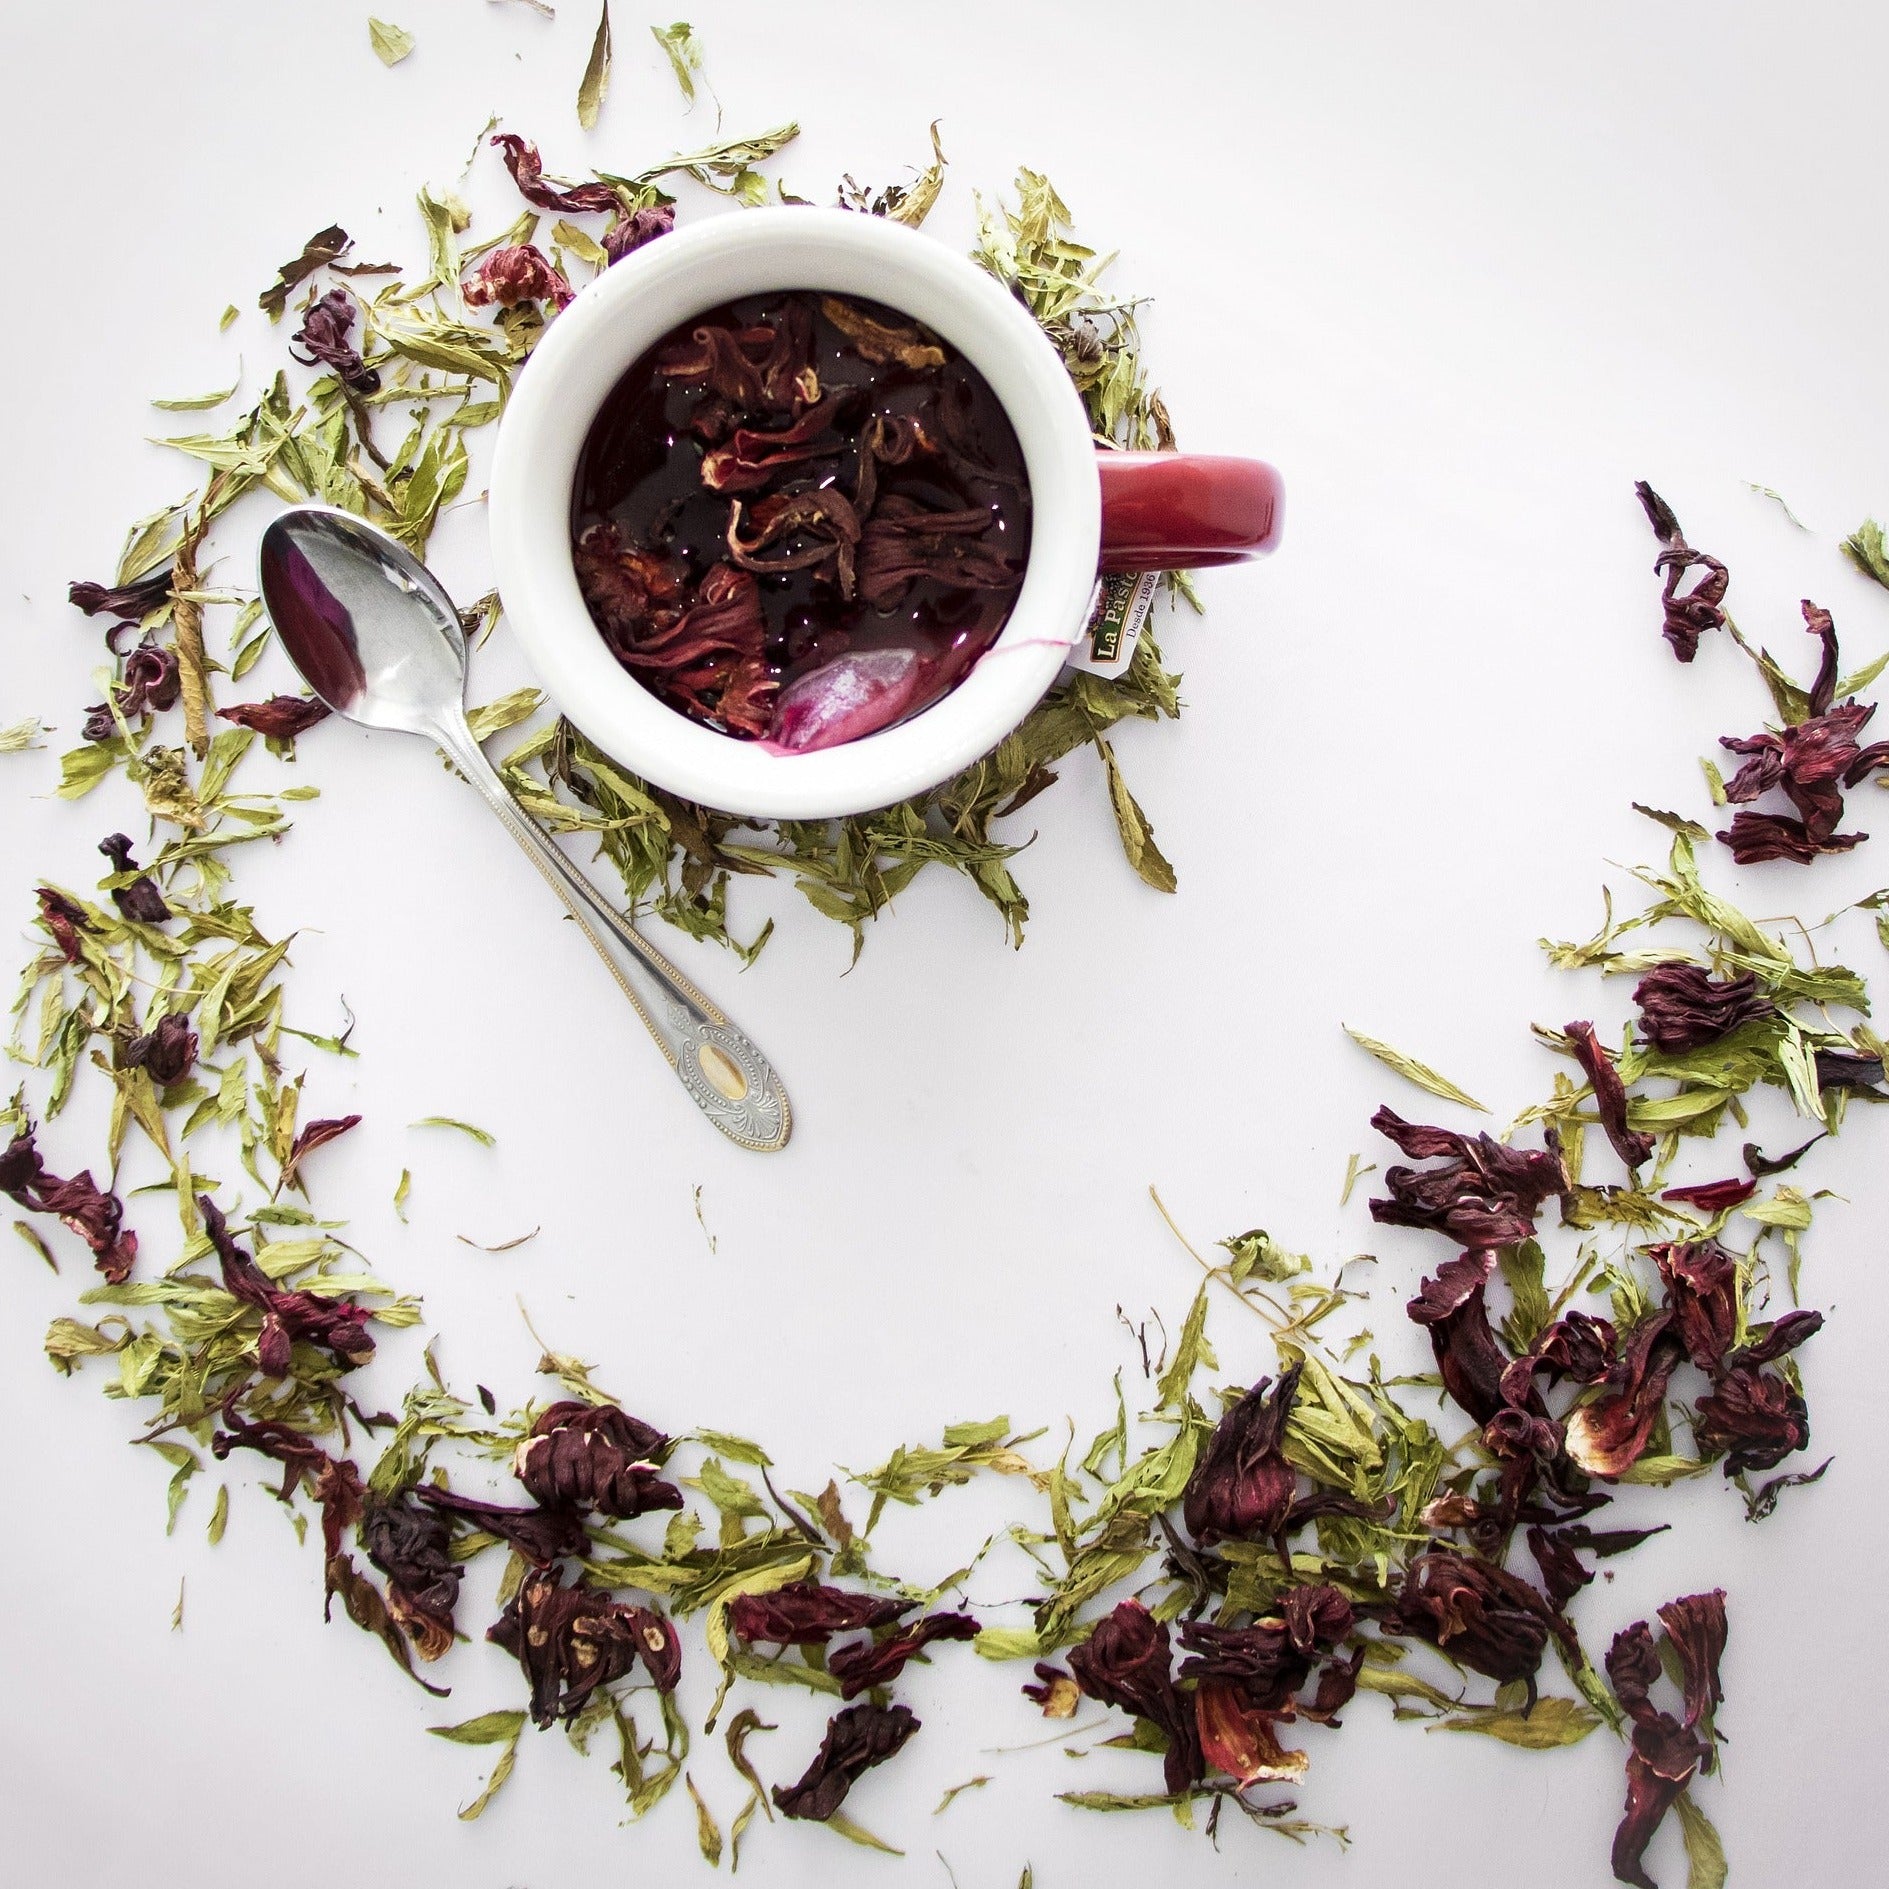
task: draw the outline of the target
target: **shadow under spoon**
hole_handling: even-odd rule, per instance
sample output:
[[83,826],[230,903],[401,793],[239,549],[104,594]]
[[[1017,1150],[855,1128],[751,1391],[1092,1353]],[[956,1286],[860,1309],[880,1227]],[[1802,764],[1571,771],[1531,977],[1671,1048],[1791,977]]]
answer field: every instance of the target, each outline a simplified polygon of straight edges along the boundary
[[778,1076],[755,1044],[632,927],[513,800],[472,734],[464,709],[467,652],[458,613],[438,581],[397,539],[350,514],[313,506],[290,509],[267,526],[259,553],[261,589],[278,635],[311,689],[333,712],[364,726],[421,735],[433,741],[477,790],[535,864],[605,961],[690,1096],[721,1132],[744,1148],[771,1152],[785,1146],[791,1130],[791,1106]]

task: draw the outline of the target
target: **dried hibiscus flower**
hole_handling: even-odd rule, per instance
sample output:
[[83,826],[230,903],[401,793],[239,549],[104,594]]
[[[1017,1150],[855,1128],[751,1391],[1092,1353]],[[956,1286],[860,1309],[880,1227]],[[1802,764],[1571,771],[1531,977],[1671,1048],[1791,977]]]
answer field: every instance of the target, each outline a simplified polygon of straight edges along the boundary
[[108,587],[93,581],[75,581],[68,585],[68,601],[89,617],[107,613],[134,622],[169,601],[172,571],[167,565],[121,585]]
[[1640,1031],[1646,1041],[1661,1052],[1678,1055],[1717,1042],[1746,1022],[1775,1015],[1775,1006],[1759,990],[1756,975],[1746,972],[1721,981],[1697,965],[1675,962],[1656,966],[1642,977],[1632,993],[1641,1010]]
[[40,921],[52,937],[61,954],[68,964],[77,963],[82,955],[80,934],[93,932],[95,928],[84,909],[68,896],[52,888],[41,886],[36,894],[40,909]]
[[328,1118],[311,1121],[298,1132],[292,1143],[289,1155],[282,1168],[282,1186],[300,1186],[300,1167],[308,1155],[356,1127],[362,1118],[358,1113],[338,1118]]
[[134,922],[154,925],[168,922],[173,915],[155,881],[144,873],[132,856],[132,843],[128,836],[116,832],[101,842],[98,850],[112,862],[115,875],[135,875],[129,885],[111,887],[110,895],[124,917]]
[[310,365],[321,364],[333,370],[342,385],[354,393],[363,395],[378,392],[381,382],[378,371],[366,365],[361,354],[349,338],[357,313],[354,301],[345,289],[336,288],[321,297],[308,309],[301,326],[291,338],[291,354],[297,345],[306,352],[295,357]]
[[1170,1642],[1167,1624],[1157,1621],[1140,1602],[1131,1599],[1120,1603],[1095,1626],[1089,1638],[1068,1653],[1068,1665],[1086,1695],[1150,1721],[1168,1740],[1164,1764],[1166,1789],[1175,1793],[1186,1791],[1199,1781],[1203,1767],[1194,1712],[1177,1690],[1170,1669]]
[[345,1371],[365,1364],[374,1354],[376,1344],[366,1328],[368,1313],[351,1300],[276,1287],[229,1233],[225,1217],[210,1196],[201,1193],[196,1200],[208,1235],[219,1260],[225,1289],[235,1298],[261,1312],[262,1321],[257,1343],[259,1368],[268,1376],[282,1378],[290,1373],[293,1343],[298,1339],[325,1348]]
[[636,209],[619,215],[603,236],[602,246],[611,265],[655,239],[672,232],[674,225],[674,205],[665,203]]
[[525,302],[548,302],[561,311],[574,297],[574,291],[558,268],[532,244],[504,245],[485,256],[461,286],[467,306],[478,308],[496,304],[509,309]]
[[328,717],[330,711],[326,704],[314,698],[278,695],[261,702],[237,705],[216,711],[219,717],[275,740],[291,740]]
[[1750,1199],[1756,1191],[1756,1181],[1750,1178],[1731,1177],[1717,1182],[1684,1185],[1663,1190],[1659,1197],[1662,1201],[1692,1206],[1709,1215],[1715,1215],[1726,1212]]
[[152,1082],[161,1088],[182,1079],[195,1064],[200,1040],[185,1015],[173,1013],[160,1018],[149,1031],[132,1036],[124,1046],[121,1059],[124,1066],[144,1069]]
[[1462,1665],[1502,1683],[1525,1679],[1531,1688],[1550,1634],[1567,1632],[1547,1598],[1526,1581],[1490,1563],[1464,1556],[1449,1548],[1433,1546],[1412,1559],[1390,1620],[1394,1630],[1430,1641]]
[[1198,1683],[1193,1698],[1196,1732],[1204,1765],[1231,1778],[1242,1789],[1259,1782],[1293,1782],[1303,1776],[1309,1762],[1305,1751],[1281,1747],[1273,1730],[1280,1716],[1253,1706],[1237,1683],[1207,1677]]
[[[1427,1327],[1446,1391],[1476,1421],[1487,1425],[1508,1401],[1503,1380],[1512,1363],[1498,1343],[1486,1315],[1485,1286],[1494,1266],[1494,1253],[1486,1249],[1465,1253],[1440,1267],[1434,1277],[1426,1278],[1406,1309],[1411,1321]],[[1525,1400],[1529,1389],[1524,1379],[1521,1402]]]
[[799,1781],[790,1787],[773,1786],[772,1795],[777,1806],[787,1818],[825,1821],[833,1817],[861,1774],[895,1755],[921,1727],[921,1722],[903,1705],[880,1706],[869,1702],[849,1706],[830,1719],[817,1754]]
[[1650,1157],[1655,1144],[1654,1136],[1629,1127],[1627,1095],[1616,1066],[1599,1041],[1592,1022],[1578,1021],[1565,1025],[1565,1035],[1592,1088],[1597,1112],[1607,1139],[1629,1170],[1636,1169]]
[[1470,1248],[1491,1248],[1518,1242],[1532,1236],[1536,1216],[1547,1199],[1567,1189],[1567,1174],[1557,1147],[1552,1144],[1540,1151],[1515,1150],[1485,1134],[1472,1138],[1451,1131],[1407,1122],[1385,1106],[1372,1116],[1372,1125],[1413,1159],[1441,1163],[1423,1171],[1395,1164],[1384,1172],[1390,1198],[1370,1201],[1370,1213],[1378,1222],[1436,1230]]
[[1283,1456],[1282,1446],[1302,1367],[1295,1365],[1285,1370],[1268,1398],[1269,1379],[1262,1377],[1221,1419],[1186,1486],[1183,1501],[1184,1522],[1195,1541],[1207,1545],[1223,1539],[1262,1539],[1277,1535],[1284,1527],[1296,1488],[1297,1474]]
[[390,1500],[367,1499],[360,1529],[361,1543],[370,1560],[387,1578],[387,1606],[423,1660],[434,1661],[450,1648],[454,1635],[453,1615],[464,1569],[451,1555],[451,1527],[443,1514],[414,1500],[408,1491]]
[[117,731],[117,716],[127,720],[173,707],[179,698],[181,682],[174,650],[156,645],[147,638],[125,655],[121,682],[112,694],[117,715],[104,703],[89,709],[83,729],[84,738],[95,743],[110,740]]
[[1616,1879],[1640,1889],[1658,1889],[1644,1869],[1644,1853],[1668,1810],[1697,1772],[1713,1765],[1709,1714],[1722,1697],[1718,1668],[1727,1638],[1723,1591],[1677,1599],[1658,1611],[1678,1661],[1685,1700],[1684,1723],[1653,1704],[1650,1694],[1663,1671],[1659,1651],[1644,1620],[1617,1635],[1606,1656],[1607,1675],[1622,1706],[1634,1723],[1626,1764],[1627,1794],[1625,1809],[1613,1841],[1612,1864]]
[[679,1646],[672,1624],[653,1610],[621,1603],[577,1583],[566,1588],[555,1574],[529,1573],[486,1638],[516,1656],[529,1682],[531,1716],[540,1727],[579,1715],[599,1688],[625,1676],[639,1660],[661,1691],[672,1691],[680,1670]]
[[976,1638],[980,1624],[970,1615],[946,1612],[927,1616],[879,1641],[863,1641],[834,1652],[828,1660],[828,1672],[841,1683],[841,1697],[849,1701],[862,1692],[895,1679],[911,1659],[935,1641],[963,1641]]
[[[1689,546],[1669,505],[1644,480],[1636,483],[1635,492],[1663,548],[1653,567],[1664,580],[1662,632],[1680,662],[1693,661],[1703,633],[1723,627],[1726,620],[1722,606],[1730,582],[1725,565]],[[1688,572],[1700,572],[1689,591],[1680,590]]]
[[428,1483],[416,1487],[417,1498],[439,1512],[465,1520],[481,1530],[505,1541],[523,1557],[541,1568],[567,1557],[578,1557],[588,1551],[589,1541],[581,1515],[566,1506],[519,1507],[480,1500]]
[[31,1127],[21,1129],[0,1155],[0,1190],[25,1210],[54,1215],[87,1243],[108,1283],[121,1285],[130,1275],[138,1247],[137,1233],[122,1229],[123,1206],[115,1194],[98,1189],[87,1168],[66,1181],[50,1173],[39,1156]]
[[1814,1056],[1816,1080],[1820,1090],[1841,1089],[1853,1094],[1879,1093],[1889,1076],[1881,1056],[1818,1049]]
[[1703,1450],[1725,1450],[1724,1473],[1727,1477],[1776,1466],[1785,1456],[1807,1447],[1810,1437],[1807,1407],[1801,1394],[1781,1375],[1745,1363],[1730,1368],[1698,1402],[1694,1426],[1697,1441]]
[[958,589],[1001,589],[1019,582],[1019,566],[983,541],[996,517],[988,508],[930,509],[899,493],[881,497],[865,525],[857,553],[858,593],[872,609],[885,610],[895,605],[912,583],[923,580]]
[[515,184],[526,201],[539,208],[571,213],[610,213],[622,210],[623,200],[614,188],[603,181],[562,190],[544,182],[540,153],[534,144],[514,134],[498,133],[489,142],[503,152],[505,162]]
[[1693,1242],[1658,1244],[1647,1249],[1664,1283],[1676,1333],[1692,1363],[1707,1371],[1717,1371],[1735,1339],[1738,1314],[1738,1275],[1736,1258],[1714,1239]]
[[769,1593],[738,1595],[728,1604],[729,1629],[744,1642],[782,1645],[819,1645],[838,1632],[879,1629],[893,1624],[913,1609],[915,1603],[842,1590],[808,1581],[793,1584]]
[[1567,1455],[1590,1475],[1613,1479],[1622,1475],[1642,1455],[1655,1423],[1663,1413],[1666,1387],[1685,1350],[1672,1328],[1674,1314],[1664,1311],[1649,1316],[1626,1338],[1608,1374],[1607,1387],[1599,1399],[1574,1410],[1565,1422]]
[[614,1517],[629,1518],[657,1509],[679,1509],[684,1505],[680,1490],[657,1475],[657,1462],[668,1446],[667,1436],[613,1405],[591,1405],[569,1399],[545,1409],[515,1453],[514,1467],[520,1481],[543,1504],[561,1503],[594,1508]]

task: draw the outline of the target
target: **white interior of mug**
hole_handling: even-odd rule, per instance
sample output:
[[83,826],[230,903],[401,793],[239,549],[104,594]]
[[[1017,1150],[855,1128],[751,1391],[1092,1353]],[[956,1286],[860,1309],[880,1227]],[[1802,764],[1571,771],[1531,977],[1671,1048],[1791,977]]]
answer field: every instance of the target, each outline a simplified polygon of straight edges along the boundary
[[[831,209],[781,208],[733,212],[654,241],[600,275],[550,327],[521,373],[500,428],[491,484],[490,529],[500,595],[528,655],[558,706],[606,753],[671,792],[724,810],[772,818],[822,818],[875,809],[937,785],[989,751],[1024,718],[1057,675],[1089,609],[1099,554],[1100,498],[1088,418],[1058,356],[1026,309],[981,269],[934,239],[876,217]],[[1023,587],[996,641],[954,690],[908,721],[852,742],[806,754],[775,754],[703,726],[664,704],[617,664],[591,620],[574,574],[570,510],[577,465],[593,419],[626,370],[666,333],[695,314],[749,294],[812,288],[873,299],[918,319],[955,346],[988,382],[1017,434],[1031,487],[1031,541]]]

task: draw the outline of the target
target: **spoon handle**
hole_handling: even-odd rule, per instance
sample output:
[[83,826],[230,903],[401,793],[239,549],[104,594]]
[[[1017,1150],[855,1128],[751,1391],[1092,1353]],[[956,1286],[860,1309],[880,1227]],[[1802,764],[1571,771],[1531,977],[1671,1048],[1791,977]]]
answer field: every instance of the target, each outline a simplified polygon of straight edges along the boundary
[[754,1151],[773,1151],[785,1146],[791,1131],[791,1107],[779,1077],[758,1047],[627,922],[514,801],[474,738],[461,711],[431,730],[437,743],[481,795],[538,868],[607,965],[685,1088],[716,1128],[737,1144]]

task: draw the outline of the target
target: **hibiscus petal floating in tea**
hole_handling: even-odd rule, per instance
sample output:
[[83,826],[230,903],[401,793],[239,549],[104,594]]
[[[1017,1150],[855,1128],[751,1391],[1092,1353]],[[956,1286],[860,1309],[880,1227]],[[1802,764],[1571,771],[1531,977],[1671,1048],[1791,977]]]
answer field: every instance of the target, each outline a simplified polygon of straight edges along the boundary
[[1030,498],[1019,441],[985,379],[947,343],[889,308],[805,291],[747,298],[696,317],[661,339],[621,380],[592,425],[577,476],[573,517],[574,563],[587,606],[616,659],[667,704],[720,732],[804,753],[860,738],[923,710],[954,688],[997,638],[1023,583],[1030,536]]

